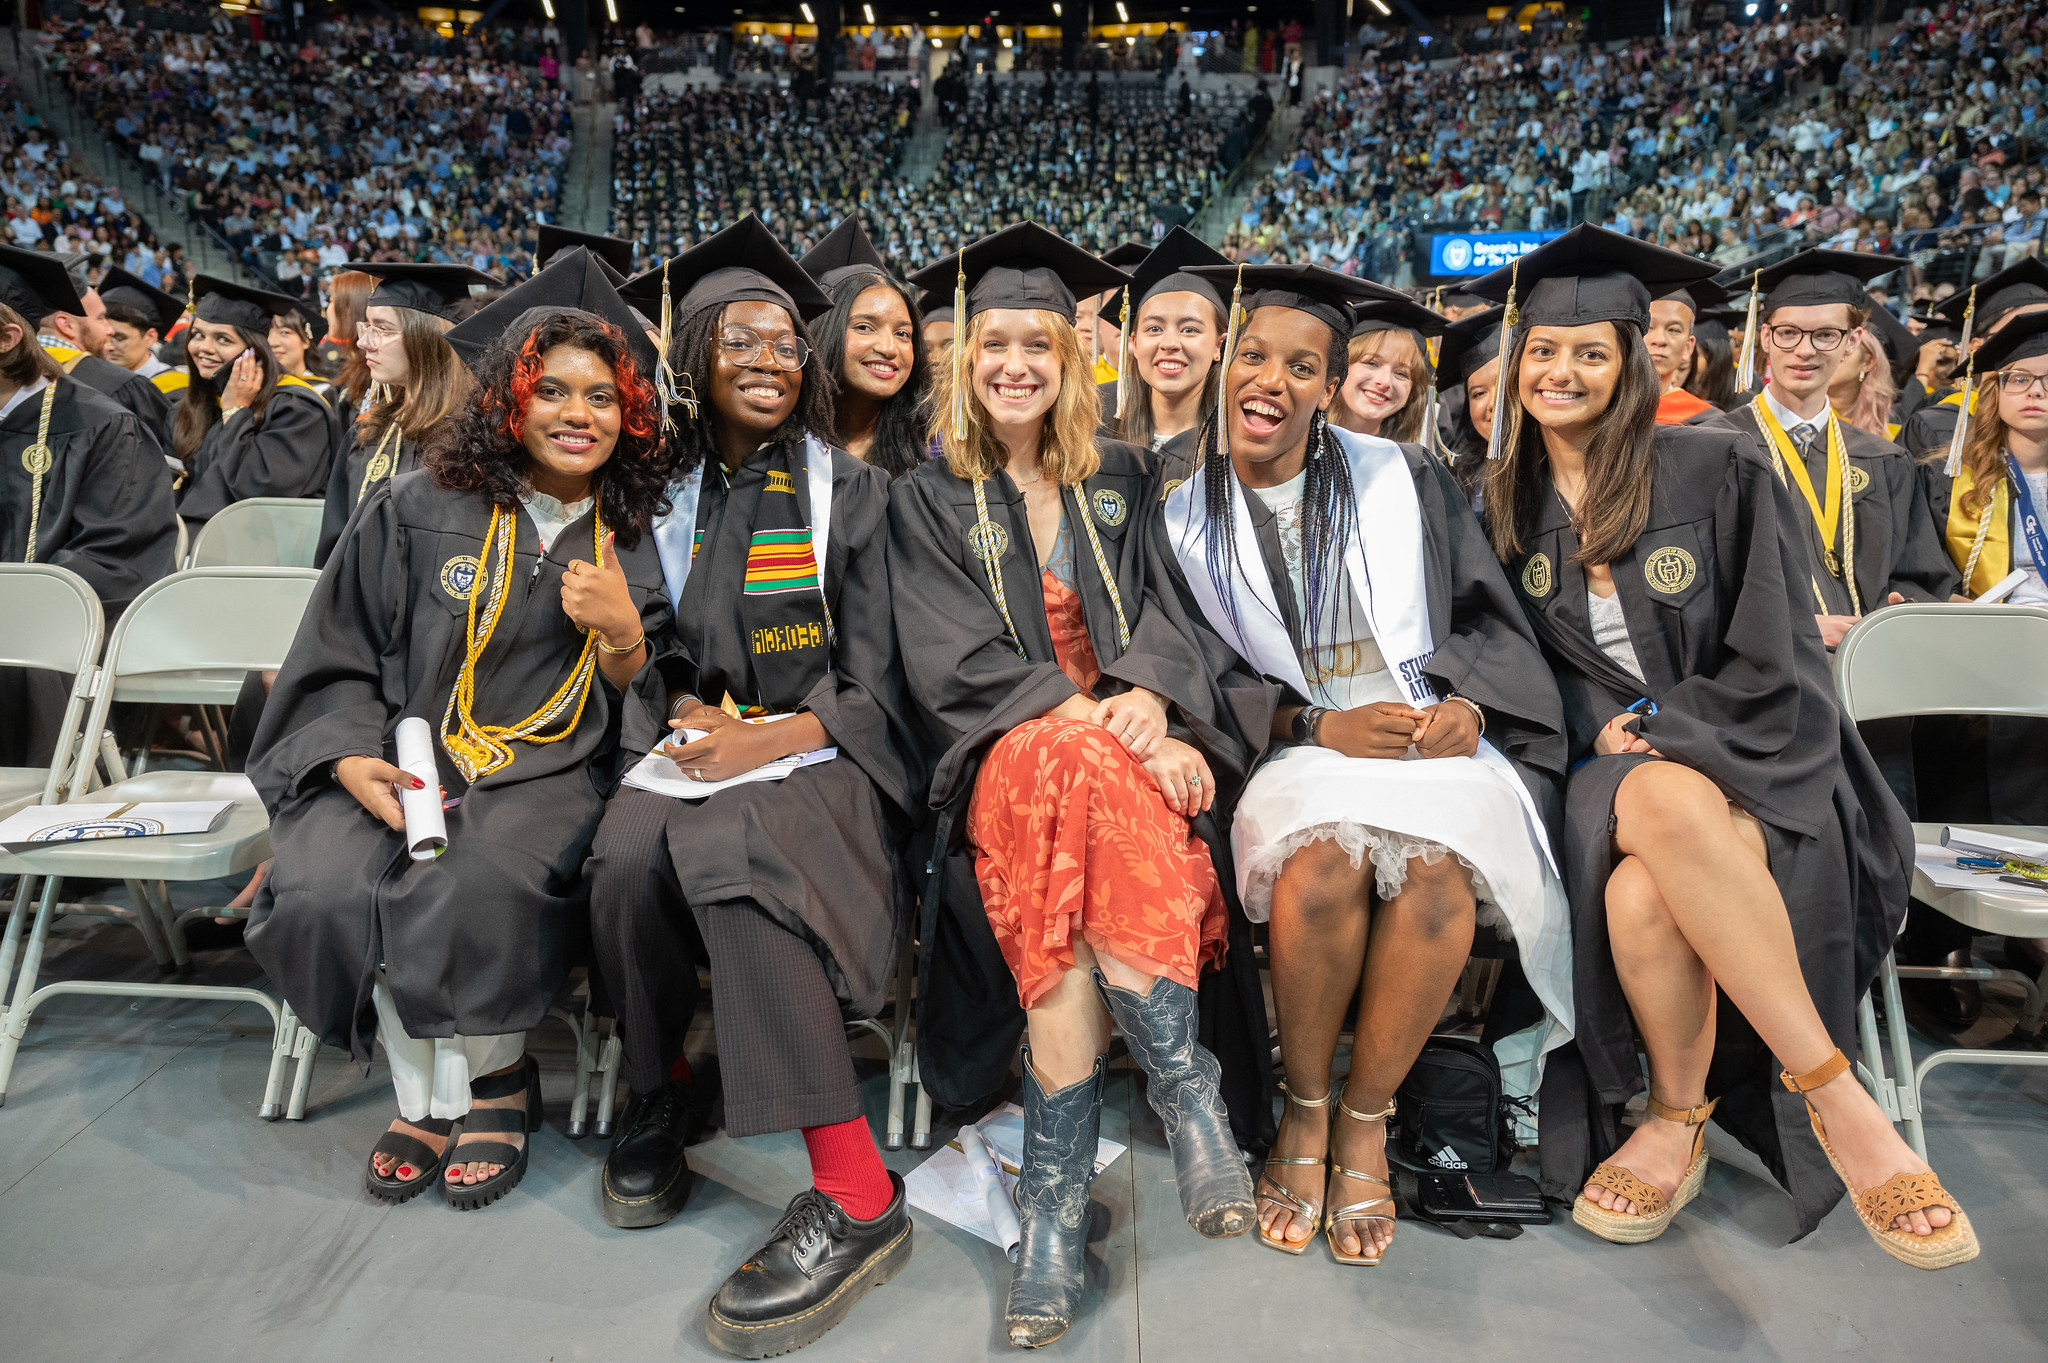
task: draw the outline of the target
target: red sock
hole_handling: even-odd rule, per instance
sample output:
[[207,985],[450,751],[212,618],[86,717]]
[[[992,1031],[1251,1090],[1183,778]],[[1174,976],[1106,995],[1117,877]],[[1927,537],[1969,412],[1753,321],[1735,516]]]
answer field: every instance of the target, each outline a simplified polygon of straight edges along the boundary
[[864,1221],[876,1218],[891,1205],[895,1191],[864,1116],[835,1124],[802,1129],[812,1166],[815,1186],[836,1201],[853,1218]]
[[672,1065],[669,1076],[671,1082],[693,1083],[693,1072],[686,1055],[679,1054]]

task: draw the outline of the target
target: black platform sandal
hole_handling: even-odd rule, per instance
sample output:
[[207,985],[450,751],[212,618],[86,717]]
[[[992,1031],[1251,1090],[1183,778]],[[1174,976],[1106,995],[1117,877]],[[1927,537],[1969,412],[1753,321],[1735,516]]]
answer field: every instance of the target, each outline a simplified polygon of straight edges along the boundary
[[[436,1181],[454,1145],[457,1122],[451,1119],[426,1118],[418,1120],[405,1119],[408,1125],[426,1133],[444,1138],[445,1144],[439,1153],[409,1132],[389,1130],[383,1133],[365,1165],[364,1178],[366,1191],[377,1200],[394,1205],[409,1201]],[[402,1163],[393,1165],[394,1171],[407,1162],[422,1172],[408,1180],[395,1178],[378,1173],[375,1162],[378,1155],[392,1156]]]
[[[472,1099],[504,1099],[525,1090],[525,1110],[473,1107],[463,1120],[464,1134],[530,1134],[539,1130],[544,1122],[538,1062],[529,1054],[520,1069],[471,1081]],[[457,1210],[474,1210],[491,1204],[519,1185],[528,1167],[531,1144],[530,1139],[515,1147],[503,1141],[478,1141],[459,1148],[450,1143],[448,1162],[451,1166],[478,1162],[502,1166],[499,1172],[473,1184],[450,1183],[442,1179],[450,1205]]]

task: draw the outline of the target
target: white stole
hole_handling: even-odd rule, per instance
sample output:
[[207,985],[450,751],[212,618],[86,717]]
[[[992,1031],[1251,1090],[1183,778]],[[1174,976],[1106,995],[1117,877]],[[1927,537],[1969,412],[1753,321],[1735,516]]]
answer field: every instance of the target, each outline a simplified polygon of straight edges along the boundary
[[[667,488],[670,511],[656,520],[653,535],[672,605],[677,611],[693,565],[698,503],[704,471],[701,465]],[[809,496],[809,522],[821,596],[826,592],[826,567],[831,518],[832,488],[832,462],[830,449],[813,434],[804,437],[805,467]]]
[[[1434,633],[1429,616],[1421,510],[1404,452],[1392,441],[1329,427],[1334,446],[1322,456],[1347,458],[1355,499],[1355,532],[1343,547],[1343,563],[1375,639],[1399,686],[1417,706],[1436,704],[1439,696],[1424,670],[1434,651]],[[1227,608],[1208,569],[1206,475],[1199,469],[1166,496],[1161,514],[1188,587],[1213,628],[1261,675],[1278,679],[1306,698],[1312,696],[1300,655],[1290,635],[1263,560],[1245,496],[1235,475],[1227,480],[1235,523],[1236,563],[1231,566],[1232,601]],[[1482,736],[1474,757],[1503,775],[1521,801],[1532,837],[1556,872],[1545,824],[1523,780],[1503,755]]]

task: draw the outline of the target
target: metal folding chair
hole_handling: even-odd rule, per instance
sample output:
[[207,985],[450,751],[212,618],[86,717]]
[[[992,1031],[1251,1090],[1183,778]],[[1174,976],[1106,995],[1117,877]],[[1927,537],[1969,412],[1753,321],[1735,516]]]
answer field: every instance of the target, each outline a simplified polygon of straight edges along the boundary
[[[1987,714],[2048,718],[2048,611],[2034,606],[1951,604],[1894,605],[1862,619],[1844,638],[1835,655],[1835,682],[1843,707],[1854,721],[1927,714]],[[2027,988],[2020,1029],[2027,1035],[2038,1029],[2048,992],[2048,969],[2036,980],[2009,969],[1898,966],[1888,952],[1874,988],[1883,992],[1886,1008],[1885,1028],[1894,1072],[1888,1075],[1870,993],[1860,1001],[1858,1024],[1868,1081],[1878,1102],[1895,1121],[1905,1122],[1909,1142],[1926,1157],[1921,1087],[1930,1071],[1947,1064],[2048,1066],[2048,1054],[1957,1048],[1938,1049],[1914,1065],[1898,984],[1899,978],[2009,980]],[[1977,932],[2029,937],[2048,935],[2048,895],[2019,889],[1939,890],[1917,869],[1913,873],[1912,897]],[[2048,828],[1985,826],[2011,836],[2048,839]],[[1942,824],[1915,824],[1916,843],[1938,844]]]
[[323,500],[261,497],[231,503],[203,524],[183,567],[254,566],[312,568],[325,508]]
[[[0,851],[0,871],[46,878],[10,1004],[0,1019],[0,1103],[4,1098],[18,1048],[34,1011],[45,999],[66,994],[225,1000],[257,1004],[274,1019],[272,1058],[260,1115],[301,1117],[318,1041],[277,998],[256,988],[70,979],[38,987],[37,978],[64,876],[126,880],[139,895],[135,922],[154,950],[161,947],[179,967],[188,963],[180,921],[172,909],[167,882],[215,879],[253,870],[270,852],[268,817],[253,786],[244,775],[218,772],[158,771],[123,779],[117,768],[114,782],[96,793],[101,802],[231,799],[235,804],[219,827],[208,833],[108,839],[45,846],[17,853]],[[190,676],[198,687],[219,671],[243,673],[280,667],[319,575],[302,568],[207,568],[175,574],[146,588],[119,622],[93,684],[85,734],[100,733],[123,679],[154,680],[162,700],[185,701],[175,679]],[[90,789],[98,753],[87,746],[80,752],[67,789],[75,795]],[[280,1099],[285,1059],[298,1060],[288,1110]]]

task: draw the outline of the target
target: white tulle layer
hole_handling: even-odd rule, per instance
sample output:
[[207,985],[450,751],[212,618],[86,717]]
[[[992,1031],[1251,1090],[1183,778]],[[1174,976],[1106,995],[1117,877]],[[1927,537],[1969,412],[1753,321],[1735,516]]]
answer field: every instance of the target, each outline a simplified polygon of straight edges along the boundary
[[[1447,856],[1454,856],[1471,875],[1477,901],[1479,922],[1511,930],[1511,925],[1500,911],[1482,871],[1472,861],[1440,843],[1358,823],[1339,821],[1302,827],[1275,841],[1254,849],[1242,870],[1248,916],[1255,921],[1265,922],[1270,916],[1272,888],[1289,856],[1320,840],[1334,841],[1355,869],[1362,867],[1368,854],[1374,868],[1376,889],[1381,899],[1397,897],[1405,884],[1409,859],[1420,857],[1426,865],[1435,866]],[[1255,898],[1260,906],[1255,912],[1249,907]]]

